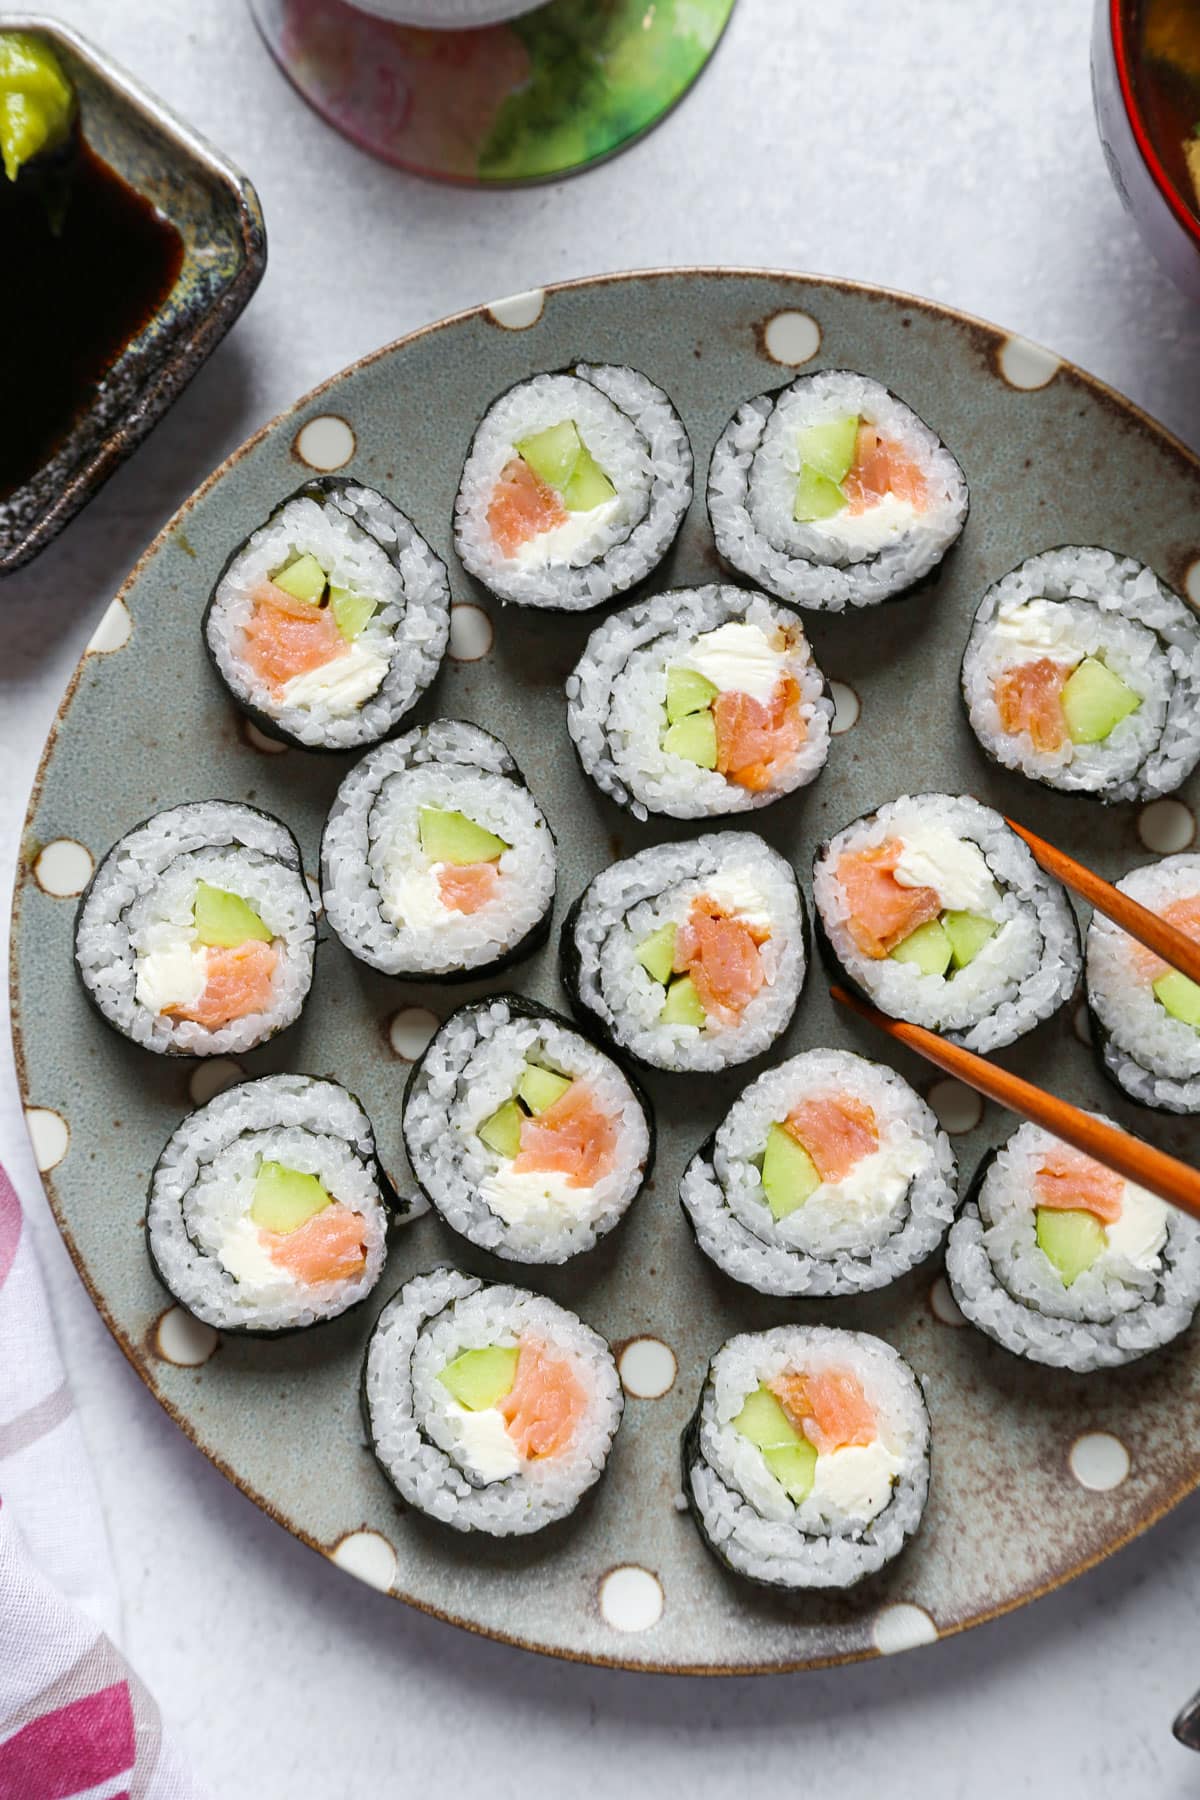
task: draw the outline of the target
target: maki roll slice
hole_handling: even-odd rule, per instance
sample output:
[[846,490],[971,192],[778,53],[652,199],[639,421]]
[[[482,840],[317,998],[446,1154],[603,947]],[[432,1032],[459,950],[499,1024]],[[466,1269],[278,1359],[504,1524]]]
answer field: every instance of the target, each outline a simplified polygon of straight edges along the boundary
[[[1101,914],[1093,912],[1086,939],[1086,984],[1094,1041],[1105,1073],[1136,1103],[1183,1115],[1200,1113],[1200,986],[1167,964]],[[1200,941],[1200,853],[1178,854],[1133,871],[1117,883],[1119,889],[1196,941]]]
[[682,1438],[684,1493],[706,1546],[731,1570],[755,1582],[788,1591],[848,1588],[895,1557],[920,1524],[930,1481],[930,1422],[920,1386],[909,1365],[890,1345],[865,1333],[820,1327],[787,1326],[728,1339],[710,1363],[696,1412]]
[[614,1061],[554,1013],[512,996],[503,995],[464,1006],[444,1022],[409,1077],[403,1105],[403,1139],[416,1180],[444,1221],[477,1246],[509,1261],[557,1265],[591,1247],[617,1224],[649,1176],[653,1154],[652,1123],[643,1097]]
[[762,1075],[743,1092],[711,1139],[686,1168],[680,1188],[681,1203],[702,1251],[731,1277],[765,1294],[825,1296],[866,1292],[889,1284],[935,1251],[949,1226],[957,1203],[955,1161],[948,1139],[928,1106],[899,1074],[850,1052],[818,1049],[804,1052]]
[[757,592],[716,584],[661,593],[613,614],[592,633],[566,685],[568,727],[584,771],[608,797],[643,820],[653,813],[692,820],[758,809],[814,781],[828,757],[834,706],[797,613]]
[[348,478],[324,477],[309,481],[286,500],[231,558],[219,578],[204,615],[203,634],[213,666],[236,704],[263,732],[303,748],[336,751],[371,745],[394,734],[439,671],[448,640],[450,597],[446,568],[408,518],[383,495]]
[[335,1081],[281,1073],[236,1085],[187,1117],[173,1133],[157,1161],[149,1187],[147,1246],[157,1276],[187,1311],[219,1331],[264,1334],[291,1331],[338,1316],[361,1301],[376,1284],[385,1264],[388,1208],[399,1204],[378,1164],[372,1124],[357,1100]]
[[630,367],[579,364],[567,372],[540,374],[513,387],[493,403],[474,434],[453,511],[455,548],[464,567],[501,599],[525,606],[568,611],[587,610],[623,593],[649,575],[670,549],[692,498],[693,455],[683,423],[663,391]]
[[1128,1363],[1170,1342],[1188,1327],[1200,1298],[1200,1225],[1165,1202],[1028,1122],[982,1161],[968,1204],[950,1232],[946,1266],[952,1294],[968,1320],[1007,1350],[1030,1361],[1084,1373]]
[[962,663],[962,691],[972,729],[988,757],[1054,789],[1094,796],[1106,802],[1145,800],[1174,790],[1200,761],[1200,620],[1146,565],[1100,548],[1064,547],[1032,556],[988,589],[977,611]]
[[715,1071],[744,1062],[766,1051],[790,1024],[807,973],[807,924],[802,897],[792,867],[758,836],[748,832],[722,832],[675,844],[654,846],[605,869],[589,884],[564,923],[561,944],[562,978],[577,1010],[622,1050],[644,1064],[673,1072]]
[[847,980],[886,1014],[939,1032],[982,1055],[1008,1044],[1051,1015],[1071,997],[1081,969],[1077,921],[1063,889],[1040,870],[1029,850],[998,814],[970,797],[933,794],[900,797],[847,826],[818,850],[812,879],[823,945]]
[[287,827],[267,813],[242,804],[213,800],[185,804],[159,813],[126,833],[101,861],[81,899],[75,926],[75,963],[86,994],[110,1026],[154,1053],[194,1056],[235,1055],[252,1049],[298,1019],[311,985],[315,936],[314,905],[303,874],[298,844]]
[[368,1343],[362,1378],[363,1411],[370,1441],[382,1472],[409,1505],[459,1531],[502,1536],[527,1535],[569,1515],[601,1475],[621,1419],[623,1401],[613,1357],[606,1341],[569,1311],[543,1296],[441,1267],[410,1279],[382,1310]]
[[919,416],[880,383],[849,370],[830,370],[802,376],[785,388],[744,402],[727,425],[714,449],[708,477],[708,508],[717,546],[726,562],[749,580],[797,606],[829,611],[874,605],[897,596],[931,573],[960,536],[968,512],[968,488],[961,466]]
[[504,966],[531,952],[548,932],[556,882],[554,837],[505,745],[480,728],[460,721],[437,720],[369,753],[342,781],[325,825],[321,848],[322,896],[329,924],[353,956],[390,976],[453,979]]

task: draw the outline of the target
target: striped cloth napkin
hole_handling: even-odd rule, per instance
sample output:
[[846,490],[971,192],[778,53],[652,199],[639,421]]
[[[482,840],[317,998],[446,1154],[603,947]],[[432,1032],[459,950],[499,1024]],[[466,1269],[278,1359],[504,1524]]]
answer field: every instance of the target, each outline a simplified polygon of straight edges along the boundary
[[156,1703],[116,1649],[119,1609],[112,1563],[93,1476],[58,1352],[33,1237],[13,1186],[0,1166],[0,1800],[201,1800],[201,1795],[163,1731]]

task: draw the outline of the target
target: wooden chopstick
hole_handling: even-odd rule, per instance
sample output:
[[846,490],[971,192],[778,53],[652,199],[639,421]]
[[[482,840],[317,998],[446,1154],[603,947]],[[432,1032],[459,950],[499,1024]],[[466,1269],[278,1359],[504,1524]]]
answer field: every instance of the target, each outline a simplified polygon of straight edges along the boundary
[[1025,842],[1042,868],[1080,896],[1129,934],[1195,982],[1200,983],[1200,945],[1070,856],[1009,817],[1006,822]]
[[1110,1124],[1097,1120],[1076,1106],[924,1028],[888,1017],[839,985],[829,988],[834,999],[973,1089],[1040,1126],[1088,1156],[1195,1217],[1200,1218],[1200,1171]]

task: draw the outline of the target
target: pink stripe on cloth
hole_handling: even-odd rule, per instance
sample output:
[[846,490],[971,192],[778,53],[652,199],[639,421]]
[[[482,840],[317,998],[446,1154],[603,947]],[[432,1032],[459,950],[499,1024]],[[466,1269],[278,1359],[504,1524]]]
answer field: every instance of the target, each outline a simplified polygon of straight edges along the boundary
[[23,1222],[22,1209],[17,1195],[4,1169],[0,1165],[0,1287],[2,1287],[14,1260]]
[[0,1800],[67,1800],[132,1768],[136,1754],[133,1713],[128,1685],[123,1680],[37,1719],[0,1746]]

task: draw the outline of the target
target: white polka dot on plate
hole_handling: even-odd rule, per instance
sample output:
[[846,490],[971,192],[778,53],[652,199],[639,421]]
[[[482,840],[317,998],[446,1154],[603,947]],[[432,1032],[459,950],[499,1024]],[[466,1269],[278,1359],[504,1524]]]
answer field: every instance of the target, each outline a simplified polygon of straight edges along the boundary
[[983,1114],[983,1100],[974,1090],[950,1077],[932,1084],[926,1096],[943,1129],[951,1136],[972,1131],[979,1123]]
[[999,352],[998,363],[1001,375],[1010,386],[1025,391],[1038,390],[1048,385],[1061,367],[1061,359],[1049,350],[1019,335],[1011,335],[1006,339]]
[[1089,1011],[1086,1002],[1080,1002],[1072,1016],[1072,1028],[1077,1039],[1085,1045],[1091,1046],[1093,1041]]
[[448,653],[456,661],[473,661],[482,659],[491,651],[494,635],[491,619],[484,609],[471,603],[456,603],[451,608]]
[[290,748],[287,744],[262,732],[251,720],[243,718],[242,725],[243,734],[247,743],[255,750],[268,755],[277,755],[285,753]]
[[955,1328],[964,1327],[966,1320],[955,1299],[945,1276],[940,1274],[932,1284],[929,1296],[930,1308],[935,1318],[944,1325]]
[[202,1106],[242,1079],[245,1073],[243,1066],[234,1059],[216,1057],[199,1062],[188,1077],[188,1091],[194,1105]]
[[1129,1475],[1131,1464],[1129,1452],[1121,1441],[1111,1433],[1095,1432],[1080,1436],[1071,1447],[1069,1458],[1071,1472],[1082,1486],[1093,1491],[1109,1491],[1119,1486]]
[[541,318],[545,305],[545,291],[541,288],[535,288],[493,301],[485,310],[495,323],[508,330],[516,331],[530,328]]
[[46,1173],[56,1167],[65,1157],[69,1148],[70,1138],[69,1128],[64,1117],[54,1109],[42,1107],[29,1107],[25,1113],[27,1130],[32,1144],[36,1165],[40,1172]]
[[122,648],[128,641],[132,632],[132,619],[123,600],[117,597],[109,605],[96,628],[86,647],[85,654],[110,654]]
[[335,415],[321,415],[306,422],[297,435],[294,445],[296,455],[310,467],[318,471],[328,473],[344,466],[354,455],[356,447],[355,433],[347,420]]
[[852,729],[859,719],[861,708],[859,699],[854,689],[848,684],[835,680],[830,680],[829,685],[835,708],[831,730],[834,735],[842,734]]
[[34,864],[33,872],[35,880],[45,893],[54,898],[66,898],[80,895],[90,879],[94,868],[93,857],[86,847],[75,840],[65,838],[54,840],[44,846]]
[[618,1370],[625,1392],[635,1398],[654,1399],[663,1397],[674,1384],[677,1368],[675,1355],[668,1345],[653,1336],[633,1338],[627,1343],[618,1360]]
[[763,333],[763,343],[769,357],[780,365],[795,367],[807,362],[817,355],[821,345],[821,330],[817,320],[805,312],[794,310],[784,310],[775,314],[767,321]]
[[872,1634],[876,1647],[883,1656],[913,1649],[936,1641],[938,1636],[937,1628],[931,1616],[922,1608],[910,1603],[896,1603],[882,1609],[875,1618]]
[[664,1596],[661,1584],[653,1573],[635,1564],[612,1569],[600,1582],[599,1603],[602,1618],[615,1630],[625,1633],[640,1633],[652,1628],[661,1620],[664,1608]]
[[1173,798],[1163,798],[1144,805],[1139,811],[1137,818],[1137,833],[1143,845],[1155,855],[1176,854],[1189,848],[1196,836],[1196,821],[1192,811],[1183,803]]
[[1190,565],[1185,576],[1184,589],[1187,596],[1194,606],[1200,607],[1200,558],[1196,558]]
[[388,1031],[389,1042],[394,1053],[403,1060],[413,1062],[421,1056],[442,1022],[433,1012],[421,1007],[409,1007],[397,1012],[389,1022]]
[[365,1583],[383,1592],[389,1592],[395,1582],[397,1571],[397,1555],[389,1541],[378,1532],[364,1529],[349,1534],[340,1540],[331,1553],[331,1560],[341,1568]]
[[197,1319],[179,1305],[167,1310],[158,1321],[154,1341],[158,1354],[166,1361],[181,1367],[198,1367],[208,1361],[219,1345],[219,1335],[211,1326]]

